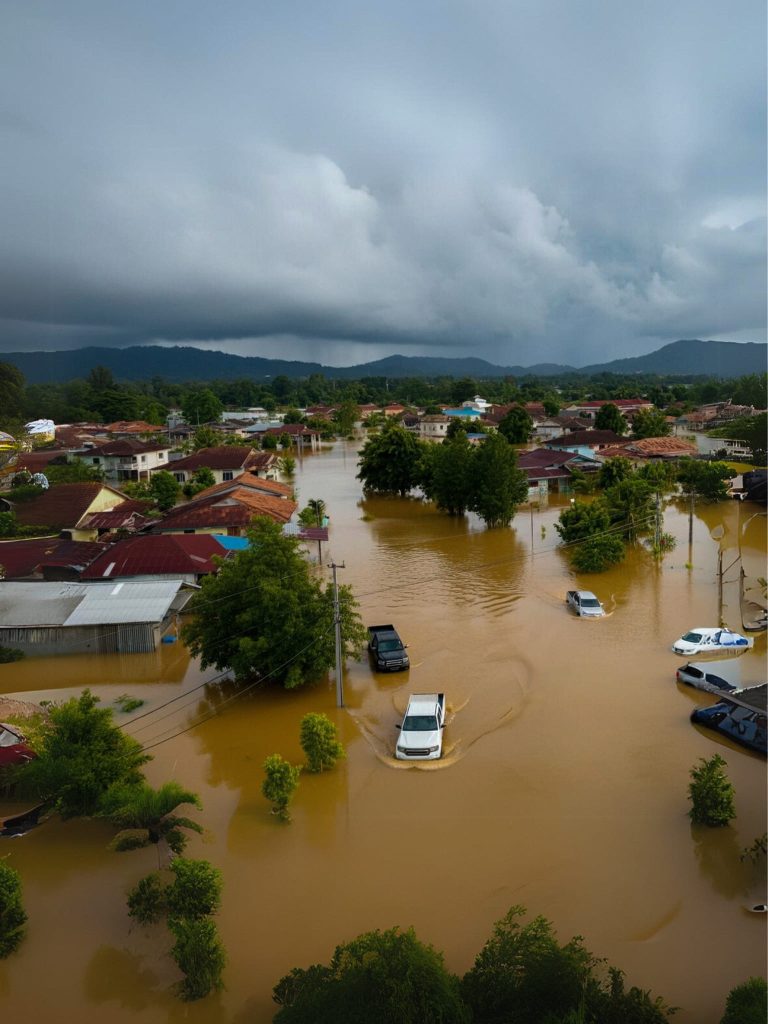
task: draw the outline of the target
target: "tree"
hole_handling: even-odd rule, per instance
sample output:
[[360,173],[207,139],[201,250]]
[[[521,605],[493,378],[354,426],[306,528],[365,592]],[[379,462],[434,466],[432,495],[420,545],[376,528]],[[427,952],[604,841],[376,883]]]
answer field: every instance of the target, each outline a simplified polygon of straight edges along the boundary
[[632,438],[641,439],[653,437],[664,437],[670,435],[673,427],[666,420],[664,413],[654,409],[641,409],[636,412],[632,421]]
[[595,429],[612,431],[621,436],[626,431],[627,425],[626,420],[616,405],[610,402],[600,407],[595,418]]
[[554,395],[548,395],[543,398],[542,402],[546,415],[550,417],[556,416],[560,413],[561,407],[560,401]]
[[27,920],[27,915],[23,908],[21,880],[18,872],[4,861],[0,861],[0,958],[4,958],[17,949],[24,936],[24,927]]
[[73,461],[59,463],[55,461],[48,464],[45,468],[44,473],[50,485],[53,486],[64,483],[71,483],[97,481],[103,480],[104,476],[103,472],[98,466],[89,466],[79,459],[74,459]]
[[211,486],[215,486],[216,480],[213,472],[209,467],[201,466],[195,470],[190,481],[182,488],[185,495],[190,498]]
[[127,899],[128,915],[144,925],[155,923],[161,919],[166,909],[165,896],[167,887],[163,885],[159,873],[154,872],[140,880],[137,884],[129,893]]
[[710,759],[699,758],[699,764],[690,770],[689,798],[693,804],[688,813],[694,824],[702,824],[714,827],[726,826],[736,816],[734,800],[734,790],[724,771],[727,762],[718,754],[714,754]]
[[[462,418],[456,417],[451,417],[446,433],[446,440],[452,440],[457,437],[464,436],[466,437],[467,431],[467,425]],[[438,407],[438,413],[441,411]]]
[[521,444],[529,442],[533,429],[533,420],[527,411],[521,406],[515,404],[505,415],[499,423],[498,430],[510,444]]
[[112,721],[112,709],[97,707],[97,698],[87,689],[79,696],[49,708],[48,720],[41,725],[36,758],[13,771],[20,787],[40,800],[51,800],[64,818],[95,814],[106,791],[117,782],[129,785],[141,783],[140,767],[150,760],[136,740],[124,734]]
[[612,524],[622,527],[622,531],[630,541],[635,541],[640,534],[646,532],[650,529],[654,513],[653,489],[649,483],[635,474],[607,488],[604,493],[603,500],[610,516]]
[[708,462],[691,459],[685,459],[680,462],[678,469],[678,480],[681,485],[683,494],[689,496],[693,494],[708,501],[716,502],[727,498],[727,482],[733,477],[733,472],[724,462]]
[[[218,573],[205,579],[187,607],[192,616],[181,632],[193,655],[201,657],[203,668],[213,664],[219,670],[231,667],[238,678],[266,677],[288,689],[321,679],[335,663],[333,589],[314,578],[300,552],[297,538],[283,535],[280,525],[264,517],[256,517],[249,532],[250,546],[222,564]],[[350,587],[338,586],[343,657],[355,656],[364,646],[367,638]]]
[[620,537],[613,535],[595,535],[575,544],[571,551],[572,564],[577,571],[587,573],[599,573],[622,561],[625,555],[625,546]]
[[358,404],[351,400],[344,400],[336,409],[333,414],[332,418],[338,434],[347,436],[352,433],[355,424],[360,418],[360,410]]
[[452,401],[458,405],[473,398],[477,392],[478,386],[476,380],[466,377],[454,382],[451,388],[450,396]]
[[732,402],[737,405],[746,405],[761,409],[768,405],[768,373],[746,375],[739,378],[732,383],[731,396]]
[[10,421],[22,415],[24,388],[24,376],[18,368],[10,363],[0,362],[0,429],[5,429],[11,425]]
[[181,406],[182,414],[186,423],[193,425],[219,421],[223,410],[223,405],[217,396],[208,388],[188,390],[182,399]]
[[292,765],[277,754],[268,756],[264,763],[265,778],[262,787],[262,794],[272,805],[272,813],[283,820],[290,820],[288,806],[299,783],[300,767]]
[[290,455],[284,455],[277,461],[277,468],[283,475],[289,478],[295,476],[296,466],[296,459]]
[[227,440],[226,435],[212,427],[205,425],[198,427],[192,436],[191,445],[193,451],[199,451],[203,449],[220,446]]
[[283,416],[283,423],[288,424],[298,424],[303,421],[304,417],[301,411],[297,408],[289,408]]
[[743,436],[752,451],[752,463],[757,466],[766,466],[766,449],[768,433],[768,413],[764,412],[747,420],[745,427],[742,431]]
[[371,931],[337,947],[328,966],[315,965],[305,969],[295,969],[279,981],[273,992],[273,999],[281,1007],[273,1019],[278,1024],[371,1024],[468,1024],[469,1016],[460,996],[458,979],[446,970],[442,954],[419,940],[412,929],[402,932],[396,927],[387,931]]
[[360,453],[357,478],[362,481],[364,491],[369,492],[396,493],[404,496],[419,483],[419,461],[423,444],[414,435],[398,424],[388,423],[379,435],[369,436]]
[[429,479],[425,492],[437,505],[443,511],[451,515],[464,515],[471,503],[474,488],[473,471],[475,451],[468,440],[465,432],[461,431],[452,438],[439,445],[431,445],[432,464],[430,468]]
[[610,517],[607,509],[602,501],[596,501],[589,503],[574,501],[572,505],[561,512],[555,528],[564,543],[569,544],[583,540],[595,534],[604,532],[610,528]]
[[153,473],[149,484],[149,493],[160,511],[167,511],[175,505],[181,492],[181,486],[171,472],[164,470],[160,470]]
[[515,451],[501,434],[489,434],[474,454],[474,486],[470,508],[480,516],[489,528],[508,526],[514,514],[516,506],[527,497],[528,483],[526,474],[518,469]]
[[180,996],[187,1002],[203,998],[213,991],[220,991],[223,986],[221,975],[226,964],[226,954],[214,922],[206,918],[198,920],[182,919],[169,920],[169,927],[176,940],[171,952],[172,957],[185,976],[179,987]]
[[632,475],[633,471],[632,464],[629,459],[622,457],[609,458],[602,466],[597,473],[598,486],[602,488],[606,488],[627,478]]
[[494,927],[492,935],[476,958],[474,965],[462,980],[462,993],[473,1014],[473,1020],[479,1024],[511,1021],[515,1024],[540,1024],[549,1014],[557,1018],[580,1005],[586,982],[596,962],[578,936],[562,947],[558,942],[550,922],[541,916],[522,926],[519,919],[526,912],[522,906],[514,906]]
[[177,856],[169,866],[175,877],[171,885],[167,887],[164,897],[164,903],[170,919],[181,919],[198,920],[218,912],[221,902],[222,877],[221,871],[204,860],[192,860]]
[[326,503],[321,499],[309,499],[306,506],[299,514],[299,521],[306,526],[321,526],[326,513]]
[[745,982],[733,988],[728,995],[724,1014],[719,1024],[764,1024],[768,1016],[768,986],[764,978],[752,977]]
[[182,830],[188,829],[202,834],[203,828],[194,820],[172,813],[181,805],[188,804],[200,809],[202,805],[197,795],[185,789],[176,781],[164,783],[157,791],[145,782],[135,785],[116,783],[106,792],[101,804],[100,815],[121,829],[111,844],[114,849],[120,851],[144,847],[151,844],[164,844],[176,854],[181,854],[186,846],[188,838]]
[[307,760],[307,769],[311,772],[320,772],[333,767],[338,760],[346,756],[344,748],[338,739],[336,725],[323,713],[308,713],[302,718],[300,728],[300,743]]

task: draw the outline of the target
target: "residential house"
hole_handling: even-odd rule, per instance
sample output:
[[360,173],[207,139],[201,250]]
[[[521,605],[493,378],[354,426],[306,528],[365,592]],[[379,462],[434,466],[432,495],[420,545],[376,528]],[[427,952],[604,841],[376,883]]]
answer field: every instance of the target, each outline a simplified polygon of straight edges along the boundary
[[165,425],[161,425],[151,424],[143,420],[133,420],[131,421],[118,421],[108,424],[103,428],[105,432],[116,438],[131,437],[138,437],[141,435],[151,435],[165,432]]
[[103,472],[105,479],[115,482],[149,480],[151,472],[158,469],[168,469],[170,445],[140,441],[135,438],[127,437],[102,444],[97,447],[88,446],[71,453],[80,461]]
[[491,404],[480,396],[476,395],[473,399],[462,402],[462,408],[469,408],[482,414],[486,412],[491,408]]
[[[657,437],[628,441],[622,447],[622,452],[625,456],[646,459],[652,459],[669,460],[696,456],[698,452],[697,446],[680,438],[671,437]],[[604,452],[600,452],[601,457],[605,457]]]
[[427,414],[420,419],[419,430],[420,438],[425,441],[436,442],[440,442],[446,438],[448,428],[451,422],[451,418],[447,415],[443,414]]
[[87,566],[107,549],[105,544],[97,542],[87,542],[48,537],[0,541],[0,563],[4,580],[42,579],[48,581],[77,581]]
[[[94,541],[98,536],[98,529],[88,524],[88,516],[93,513],[111,511],[127,500],[127,496],[109,485],[97,482],[82,482],[55,485],[30,501],[12,503],[7,496],[0,503],[12,508],[20,525],[47,529],[53,534],[66,531],[72,540]],[[10,496],[13,492],[5,492]]]
[[406,411],[403,405],[396,403],[391,403],[384,406],[381,410],[386,417],[397,417],[401,415]]
[[149,534],[129,538],[117,542],[101,553],[82,573],[82,580],[119,579],[179,579],[192,584],[198,583],[206,576],[216,573],[220,565],[213,558],[225,559],[231,555],[213,535],[207,534],[192,535],[180,534]]
[[543,497],[550,493],[567,493],[571,490],[574,478],[573,470],[577,469],[586,473],[598,471],[601,464],[596,458],[566,450],[559,451],[546,448],[538,448],[518,452],[518,467],[525,472],[528,479],[529,493],[529,500],[534,500],[538,497]]
[[623,442],[621,436],[610,430],[581,430],[570,432],[547,442],[546,447],[552,449],[558,449],[582,453],[588,455],[595,453],[606,447],[619,445]]
[[192,500],[171,510],[150,528],[152,533],[221,533],[231,536],[244,536],[253,518],[258,515],[266,516],[282,524],[290,521],[297,510],[297,503],[284,494],[269,493],[246,484],[242,486],[238,479],[232,487],[225,489],[221,487],[210,488],[208,493],[203,492]]
[[165,632],[178,625],[178,615],[193,594],[180,579],[140,582],[0,582],[0,645],[20,649],[31,656],[70,653],[138,653],[155,651]]
[[579,402],[574,402],[561,411],[567,414],[574,415],[587,420],[593,423],[598,413],[603,406],[609,404],[615,405],[630,423],[636,412],[641,410],[650,411],[654,409],[653,403],[645,399],[639,398],[632,399],[621,399],[595,400]]
[[222,495],[233,491],[239,488],[245,488],[255,492],[279,498],[293,498],[293,487],[275,480],[260,477],[254,471],[248,471],[238,477],[234,481],[224,482],[209,487],[195,495],[196,500],[209,497],[213,495]]
[[204,467],[210,469],[217,483],[231,481],[255,466],[264,464],[264,460],[259,457],[262,453],[255,452],[250,446],[224,445],[214,447],[204,448],[188,456],[171,460],[166,467],[181,485],[192,479],[196,470]]
[[286,435],[291,438],[291,444],[300,451],[309,446],[312,451],[319,449],[321,440],[320,431],[302,424],[293,423],[289,424],[284,423],[277,426],[268,427],[263,433],[280,438]]

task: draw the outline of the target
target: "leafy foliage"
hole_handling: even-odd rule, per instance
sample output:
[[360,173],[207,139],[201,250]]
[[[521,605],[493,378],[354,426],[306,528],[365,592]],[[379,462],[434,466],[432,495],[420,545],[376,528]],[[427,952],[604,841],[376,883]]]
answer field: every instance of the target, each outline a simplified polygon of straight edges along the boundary
[[639,439],[670,436],[673,427],[666,420],[665,414],[655,409],[640,409],[635,414],[632,424],[632,438]]
[[364,490],[368,492],[395,493],[403,496],[419,483],[419,474],[418,469],[422,443],[414,435],[398,424],[388,422],[380,434],[369,436],[360,453],[357,478],[362,481]]
[[328,966],[315,965],[305,970],[295,969],[275,986],[272,998],[282,1007],[273,1019],[278,1024],[369,1024],[374,1021],[378,1024],[465,1024],[470,1018],[460,996],[458,979],[446,970],[441,953],[418,940],[412,929],[404,932],[394,928],[387,931],[372,931],[337,947]]
[[167,511],[175,505],[181,492],[181,486],[171,472],[160,470],[152,474],[148,491],[158,508],[162,511]]
[[572,505],[561,512],[555,528],[564,543],[571,544],[585,539],[597,533],[605,532],[610,526],[610,517],[607,509],[603,503],[599,501],[588,503],[575,501]]
[[501,434],[491,434],[477,447],[473,461],[474,485],[470,508],[480,516],[489,528],[508,526],[513,516],[517,505],[527,497],[528,485],[526,474],[517,467],[517,459],[515,451]]
[[719,1024],[764,1024],[768,1016],[768,986],[764,978],[752,977],[745,982],[733,988],[728,995],[724,1014]]
[[162,883],[159,873],[155,872],[141,879],[133,889],[129,892],[127,900],[129,916],[134,918],[141,924],[150,924],[158,922],[166,911],[166,903],[165,898],[166,888]]
[[727,498],[727,481],[733,476],[733,472],[724,462],[708,462],[690,459],[685,459],[678,466],[678,479],[685,495],[693,494],[708,501],[719,501]]
[[265,778],[262,787],[262,794],[272,805],[272,813],[283,820],[289,820],[288,806],[298,785],[301,768],[290,764],[278,754],[274,754],[267,757],[264,763]]
[[191,425],[216,422],[220,419],[223,408],[223,404],[210,388],[199,388],[187,392],[182,400],[181,407],[182,413],[186,422]]
[[718,754],[714,754],[710,759],[700,758],[698,766],[693,767],[690,772],[689,797],[692,803],[689,815],[694,823],[715,827],[725,826],[736,816],[734,798],[734,790],[725,773],[726,761]]
[[305,508],[301,510],[298,517],[301,524],[308,527],[322,526],[322,520],[326,513],[326,503],[321,499],[309,499]]
[[653,487],[646,481],[635,474],[619,481],[606,489],[603,496],[603,500],[610,517],[612,524],[623,527],[623,532],[629,540],[633,541],[641,534],[649,531],[654,511]]
[[438,445],[430,445],[425,455],[429,463],[428,468],[422,463],[423,487],[426,496],[432,499],[441,510],[451,515],[463,515],[471,505],[474,479],[473,467],[476,452],[467,439],[466,433],[462,430],[456,433],[453,437]]
[[600,407],[595,418],[595,429],[602,430],[609,430],[621,436],[626,430],[627,426],[627,422],[617,406],[612,403],[608,403]]
[[[21,660],[25,657],[25,653],[21,649],[8,647],[0,644],[0,664],[9,663]],[[0,579],[2,578],[2,574],[0,572]]]
[[183,493],[188,497],[192,497],[209,487],[214,486],[216,482],[214,474],[210,467],[202,466],[197,468],[193,474],[191,480],[186,483],[183,488]]
[[526,409],[518,405],[514,405],[505,415],[499,423],[498,430],[510,444],[523,444],[529,442],[533,429],[533,421]]
[[[239,678],[266,676],[289,689],[321,678],[335,662],[333,595],[331,585],[324,585],[311,575],[309,566],[300,553],[297,539],[283,535],[280,526],[267,518],[257,517],[249,533],[250,547],[223,563],[217,575],[207,577],[187,608],[193,614],[181,632],[193,654],[202,658],[202,666],[214,665],[219,671],[230,666]],[[339,586],[339,597],[344,657],[358,654],[367,639],[350,587]]]
[[172,781],[164,784],[156,790],[145,782],[134,784],[116,783],[109,788],[101,801],[100,815],[122,830],[129,830],[127,835],[121,831],[113,842],[113,848],[119,851],[164,842],[177,854],[182,853],[188,841],[183,828],[202,834],[203,828],[194,820],[173,813],[181,804],[189,804],[201,809],[201,803],[197,795],[184,789],[179,783]]
[[17,949],[24,936],[24,926],[27,920],[27,915],[23,908],[21,880],[16,870],[0,859],[0,958],[4,958]]
[[170,918],[196,920],[217,913],[221,903],[222,878],[220,870],[203,860],[191,860],[178,856],[171,863],[170,868],[175,876],[173,883],[167,889],[165,895],[165,905]]
[[185,1001],[192,1001],[205,997],[212,991],[218,991],[224,988],[221,975],[226,964],[226,954],[214,922],[207,918],[193,919],[180,918],[169,920],[169,926],[176,940],[171,952],[173,958],[185,976],[179,987],[180,994]]
[[625,555],[625,545],[621,538],[615,535],[598,535],[588,538],[574,546],[571,553],[572,564],[577,571],[585,573],[597,573],[605,571],[612,566],[621,562]]
[[338,760],[346,756],[344,749],[337,736],[336,725],[323,713],[308,713],[302,718],[300,728],[300,743],[307,760],[307,769],[311,772],[320,772],[333,767]]
[[41,800],[51,799],[64,818],[96,813],[107,790],[115,784],[131,786],[141,781],[140,767],[150,759],[142,750],[138,742],[124,734],[112,721],[112,709],[97,707],[97,698],[86,688],[78,698],[74,697],[62,704],[50,706],[48,720],[41,726],[37,757],[14,770],[14,776],[21,790]]
[[597,474],[598,487],[602,488],[607,488],[631,476],[633,471],[632,464],[629,459],[620,456],[614,458],[608,459],[601,467]]

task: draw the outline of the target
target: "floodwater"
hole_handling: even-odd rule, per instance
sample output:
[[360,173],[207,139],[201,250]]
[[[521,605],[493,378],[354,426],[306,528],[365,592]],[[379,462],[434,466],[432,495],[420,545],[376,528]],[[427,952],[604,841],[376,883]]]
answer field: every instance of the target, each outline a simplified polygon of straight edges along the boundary
[[[664,524],[679,543],[659,568],[639,551],[604,576],[572,576],[553,527],[564,498],[518,513],[510,530],[485,531],[475,519],[452,520],[417,500],[361,499],[354,444],[345,442],[301,462],[296,478],[300,502],[322,497],[331,516],[331,540],[322,557],[346,563],[338,576],[356,590],[365,623],[394,622],[410,646],[410,672],[377,676],[363,660],[345,672],[346,709],[336,710],[333,683],[293,693],[255,690],[237,699],[226,681],[205,687],[215,671],[202,672],[179,645],[167,645],[154,656],[61,657],[0,666],[0,692],[30,699],[65,698],[88,684],[107,703],[124,692],[147,701],[127,729],[153,750],[148,775],[154,784],[174,777],[201,795],[206,836],[193,838],[188,852],[220,866],[226,883],[219,926],[229,954],[225,992],[190,1006],[175,1000],[167,931],[131,925],[125,909],[125,891],[158,864],[153,850],[113,854],[106,849],[112,831],[101,822],[55,820],[0,848],[22,875],[30,927],[20,951],[0,964],[0,1003],[6,1016],[53,1022],[190,1022],[255,1024],[272,1018],[271,987],[289,968],[328,960],[335,945],[368,929],[413,925],[419,937],[445,951],[449,968],[464,973],[499,919],[513,903],[551,919],[562,941],[581,933],[589,950],[625,970],[628,980],[680,1007],[679,1024],[715,1024],[731,987],[766,970],[765,918],[743,908],[766,899],[765,879],[739,857],[766,828],[765,760],[689,723],[690,711],[714,698],[677,684],[671,642],[692,626],[718,623],[716,571],[719,544],[727,567],[741,548],[747,575],[765,576],[765,519],[754,505],[731,503],[695,509],[693,550],[689,554],[687,510],[668,504]],[[273,751],[299,762],[298,723],[307,711],[324,711],[337,723],[349,757],[334,772],[302,778],[288,826],[276,822],[260,794],[262,761]],[[444,760],[418,766],[393,761],[396,726],[410,692],[445,690],[449,709]],[[739,816],[726,830],[694,829],[687,818],[689,768],[717,750],[726,758]],[[596,590],[611,614],[601,621],[581,621],[565,610],[564,592],[575,585]],[[743,685],[765,681],[764,633],[740,660]],[[723,616],[731,628],[740,629],[737,566],[725,573]]]

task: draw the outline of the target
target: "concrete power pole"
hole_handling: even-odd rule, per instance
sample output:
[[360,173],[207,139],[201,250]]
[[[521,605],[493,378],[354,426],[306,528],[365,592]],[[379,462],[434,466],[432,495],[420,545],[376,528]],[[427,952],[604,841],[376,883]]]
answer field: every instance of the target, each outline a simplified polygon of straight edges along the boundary
[[334,561],[330,566],[333,574],[334,623],[335,627],[335,655],[336,667],[335,671],[336,683],[337,707],[344,707],[342,668],[342,656],[341,623],[336,569],[345,568],[345,562],[337,565]]

